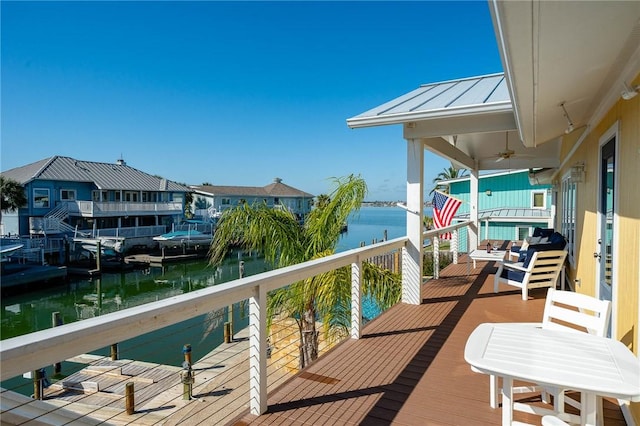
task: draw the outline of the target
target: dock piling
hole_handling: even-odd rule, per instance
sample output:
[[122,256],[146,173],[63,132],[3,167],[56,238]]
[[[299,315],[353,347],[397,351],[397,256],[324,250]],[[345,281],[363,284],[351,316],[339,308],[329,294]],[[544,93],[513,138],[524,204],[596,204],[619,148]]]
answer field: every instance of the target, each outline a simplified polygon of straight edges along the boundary
[[231,343],[232,339],[231,324],[230,322],[225,322],[224,325],[224,342],[227,343]]
[[185,360],[183,363],[183,370],[180,372],[181,380],[183,384],[183,399],[188,400],[192,399],[192,386],[195,381],[194,377],[194,373],[191,367],[192,363],[191,352],[191,345],[186,343],[183,347],[183,351]]
[[32,372],[34,392],[33,398],[36,400],[42,400],[44,395],[43,388],[43,378],[42,369],[39,369]]
[[96,243],[96,269],[99,271],[101,271],[101,242],[99,239]]
[[115,343],[111,345],[110,350],[110,356],[112,361],[118,360],[119,355],[118,354],[118,343]]
[[135,410],[134,391],[134,383],[132,382],[128,382],[125,386],[125,399],[126,411],[127,415],[131,415],[134,414]]

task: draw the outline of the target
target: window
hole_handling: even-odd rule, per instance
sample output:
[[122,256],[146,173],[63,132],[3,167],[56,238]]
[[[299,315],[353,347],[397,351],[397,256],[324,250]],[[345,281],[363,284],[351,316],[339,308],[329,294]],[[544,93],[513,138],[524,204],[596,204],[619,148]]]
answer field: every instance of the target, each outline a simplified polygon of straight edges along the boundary
[[50,200],[49,189],[34,188],[33,193],[33,208],[50,208]]
[[523,241],[532,233],[530,227],[523,227],[517,226],[516,229],[516,234],[517,232],[516,239],[518,241]]
[[231,203],[229,198],[222,198],[221,200],[221,204],[224,205],[230,205]]
[[76,199],[76,190],[74,190],[62,189],[60,193],[60,200],[63,201],[75,201]]
[[561,232],[567,240],[568,256],[570,264],[574,265],[575,230],[576,218],[576,202],[577,184],[571,181],[570,174],[564,177],[562,181],[561,192],[562,190],[562,202],[560,214],[561,216]]
[[124,201],[129,202],[138,202],[139,198],[139,192],[135,191],[125,191],[124,194]]
[[531,204],[532,208],[537,209],[545,209],[546,207],[546,191],[532,191],[532,202]]

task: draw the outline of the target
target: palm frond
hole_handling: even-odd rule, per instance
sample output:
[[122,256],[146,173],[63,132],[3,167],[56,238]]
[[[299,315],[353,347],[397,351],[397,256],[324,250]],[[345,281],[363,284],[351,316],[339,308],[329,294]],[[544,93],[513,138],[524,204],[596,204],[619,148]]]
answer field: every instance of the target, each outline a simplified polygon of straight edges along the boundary
[[307,251],[309,259],[315,254],[328,250],[334,250],[338,242],[342,226],[347,220],[349,216],[352,212],[357,212],[365,198],[367,191],[367,187],[365,181],[359,176],[350,175],[346,178],[334,178],[337,187],[330,195],[330,199],[328,203],[322,207],[314,209],[308,216],[306,222],[306,233],[309,240]]
[[215,231],[209,254],[211,264],[218,264],[222,262],[227,254],[230,247],[235,244],[240,244],[243,248],[257,251],[263,254],[266,260],[278,268],[303,261],[304,250],[301,244],[304,239],[302,234],[303,230],[295,218],[290,212],[268,208],[265,204],[252,206],[246,204],[226,211],[221,218]]

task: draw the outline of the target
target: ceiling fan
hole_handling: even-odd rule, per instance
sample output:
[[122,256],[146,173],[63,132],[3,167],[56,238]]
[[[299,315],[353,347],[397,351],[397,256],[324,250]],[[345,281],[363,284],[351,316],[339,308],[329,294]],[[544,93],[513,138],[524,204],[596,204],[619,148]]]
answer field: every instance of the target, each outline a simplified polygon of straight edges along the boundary
[[496,162],[499,162],[510,158],[515,154],[514,150],[509,149],[509,142],[508,137],[509,131],[505,132],[505,150],[498,152]]

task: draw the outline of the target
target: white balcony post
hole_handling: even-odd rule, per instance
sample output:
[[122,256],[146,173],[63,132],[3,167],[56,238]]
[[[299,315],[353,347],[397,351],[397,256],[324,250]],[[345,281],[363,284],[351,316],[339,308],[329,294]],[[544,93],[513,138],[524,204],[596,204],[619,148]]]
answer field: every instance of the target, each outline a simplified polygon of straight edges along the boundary
[[439,255],[440,251],[439,236],[437,233],[433,238],[432,240],[433,248],[433,278],[438,280],[439,276]]
[[362,262],[359,257],[357,261],[351,264],[351,278],[352,276],[351,285],[351,339],[357,339],[361,338],[362,320]]
[[249,330],[250,334],[249,341],[250,346],[249,350],[250,364],[249,374],[250,394],[250,412],[254,415],[259,415],[267,412],[267,365],[266,361],[267,351],[266,320],[267,300],[266,289],[264,285],[258,285],[253,290],[253,295],[250,299],[250,317]]
[[477,169],[472,169],[470,172],[470,217],[471,223],[468,228],[468,253],[478,248],[479,238],[478,204],[478,184],[479,174]]
[[453,264],[458,264],[458,257],[459,245],[458,240],[459,238],[458,234],[458,229],[455,229],[452,233],[451,245],[451,249],[453,252]]
[[402,281],[402,302],[410,304],[420,304],[422,300],[421,292],[422,288],[423,244],[423,222],[424,156],[424,147],[422,141],[418,139],[409,139],[407,143],[407,210],[406,214],[408,243],[403,250]]

